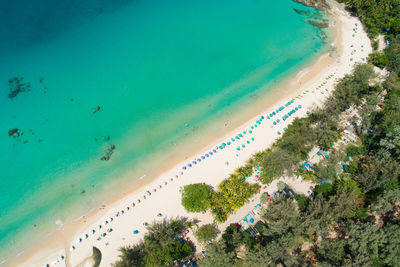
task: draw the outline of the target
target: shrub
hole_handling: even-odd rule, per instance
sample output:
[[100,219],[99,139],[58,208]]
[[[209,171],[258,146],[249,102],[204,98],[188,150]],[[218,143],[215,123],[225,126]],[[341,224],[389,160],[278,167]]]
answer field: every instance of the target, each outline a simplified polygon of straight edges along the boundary
[[204,184],[198,183],[196,184],[192,184],[184,186],[184,187],[181,193],[182,193],[182,204],[185,209],[189,212],[202,212],[206,211],[209,206],[209,201],[212,194],[212,191],[210,186]]
[[315,187],[314,191],[315,195],[321,194],[323,197],[327,198],[335,194],[335,190],[333,185],[329,183],[326,183],[319,185]]
[[376,66],[381,69],[385,68],[389,61],[387,57],[384,53],[376,52],[372,52],[374,53],[369,54],[368,62]]
[[213,224],[207,224],[202,226],[195,232],[195,236],[199,242],[205,244],[210,242],[217,237],[218,233],[218,231]]
[[309,204],[309,198],[304,195],[296,195],[295,198],[297,202],[298,208],[302,211],[306,211]]

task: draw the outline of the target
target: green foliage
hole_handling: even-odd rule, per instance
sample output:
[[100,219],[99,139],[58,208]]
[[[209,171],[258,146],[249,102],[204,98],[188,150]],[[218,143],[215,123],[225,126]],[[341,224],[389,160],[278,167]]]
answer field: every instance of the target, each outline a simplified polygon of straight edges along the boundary
[[212,194],[212,190],[210,186],[200,183],[195,184],[190,184],[185,186],[181,192],[182,196],[182,204],[185,209],[189,212],[205,212],[209,206],[209,202]]
[[373,49],[374,50],[378,50],[379,46],[379,41],[377,40],[371,40],[371,46]]
[[297,202],[298,208],[302,211],[306,211],[309,204],[309,198],[304,195],[296,195],[295,198]]
[[266,192],[264,192],[260,197],[260,201],[266,203],[268,202],[269,198],[269,194]]
[[333,185],[329,183],[324,183],[320,185],[315,186],[314,193],[316,195],[321,195],[325,198],[327,198],[334,195],[335,193],[335,189]]
[[210,224],[207,224],[202,226],[196,230],[195,235],[196,239],[201,243],[206,244],[210,242],[216,238],[218,234],[218,231],[214,225]]
[[345,255],[345,246],[346,244],[344,240],[322,240],[317,250],[318,257],[320,261],[326,262],[330,264],[331,265],[338,266],[342,265],[342,261]]
[[368,62],[370,63],[381,69],[385,68],[389,61],[385,53],[379,52],[374,52],[370,54],[369,53]]
[[394,72],[398,75],[400,75],[400,37],[395,38],[397,39],[392,40],[391,44],[385,49],[385,53],[388,59],[388,63],[387,68],[389,71]]
[[247,248],[250,248],[254,246],[255,242],[255,241],[247,231],[243,231],[245,232],[242,232],[242,238],[243,242]]
[[346,148],[346,152],[348,156],[352,156],[353,157],[359,155],[366,154],[367,152],[366,148],[361,146],[350,145]]
[[389,29],[389,33],[395,34],[399,33],[400,27],[400,23],[399,19],[400,13],[400,2],[396,0],[373,1],[351,0],[339,0],[339,2],[343,2],[350,8],[356,16],[360,17],[367,30],[370,37],[376,37],[381,31],[381,29]]
[[225,266],[233,266],[235,262],[235,253],[232,251],[228,251],[225,242],[220,241],[218,242],[214,242],[207,246],[207,255],[199,264],[202,266],[208,267]]
[[246,182],[242,179],[235,176],[231,176],[231,177],[222,181],[218,186],[218,190],[212,194],[210,205],[211,210],[217,222],[224,222],[230,214],[241,207],[259,190],[257,184],[250,184]]
[[129,246],[120,248],[120,260],[113,264],[114,266],[119,267],[142,266],[166,266],[170,265],[174,262],[183,260],[194,253],[192,248],[184,239],[181,243],[176,237],[183,232],[184,228],[181,221],[177,220],[170,220],[164,219],[163,221],[155,223],[147,227],[148,233],[144,236],[144,240],[135,246]]

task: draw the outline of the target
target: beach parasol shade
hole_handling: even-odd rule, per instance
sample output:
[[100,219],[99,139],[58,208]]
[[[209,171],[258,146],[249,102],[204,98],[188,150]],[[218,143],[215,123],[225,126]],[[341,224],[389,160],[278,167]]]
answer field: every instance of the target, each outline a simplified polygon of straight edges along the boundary
[[238,152],[240,149],[240,147],[237,147]]
[[192,167],[192,163],[191,165],[189,162],[188,167]]
[[251,134],[252,132],[250,129],[249,133]]
[[254,223],[254,219],[252,217],[250,220],[250,223]]
[[247,141],[248,144],[250,144],[250,141]]
[[134,234],[138,234],[140,232],[138,230],[134,230],[133,233]]
[[281,134],[278,130],[277,134],[280,135]]
[[183,166],[182,169],[185,170],[186,170],[186,166]]
[[244,148],[245,146],[243,143],[242,147]]
[[252,138],[250,139],[253,141],[256,139]]

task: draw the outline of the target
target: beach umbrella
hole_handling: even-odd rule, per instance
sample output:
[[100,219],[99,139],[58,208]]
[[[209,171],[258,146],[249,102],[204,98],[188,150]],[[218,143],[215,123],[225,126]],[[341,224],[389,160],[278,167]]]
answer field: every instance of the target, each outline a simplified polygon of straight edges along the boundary
[[266,117],[262,116],[261,115],[261,119],[264,119]]
[[237,147],[238,152],[240,149],[240,147]]
[[238,135],[241,137],[243,137],[243,135],[241,134]]
[[218,148],[222,149],[224,147],[221,146]]
[[257,120],[256,123],[258,124],[262,123],[261,122]]
[[254,127],[258,127],[256,123],[254,126]]
[[209,154],[206,153],[205,156],[208,157],[209,157]]
[[153,189],[153,192],[156,192],[156,189]]
[[278,123],[281,121],[278,119],[277,122]]
[[231,141],[234,142],[236,140],[233,138],[231,138]]
[[248,144],[250,144],[250,141],[247,141]]
[[281,134],[278,130],[277,134],[280,135]]
[[251,129],[254,129],[254,126],[251,126]]
[[253,141],[256,139],[252,138],[250,139]]
[[209,152],[210,155],[213,155],[213,152]]
[[295,107],[296,112],[298,109],[298,107]]
[[183,166],[182,169],[185,170],[186,170],[186,166]]
[[227,142],[227,145],[230,145],[231,143],[232,142]]
[[302,105],[298,105],[298,108],[302,108]]
[[212,152],[217,153],[217,150],[215,149],[212,150],[214,151]]
[[134,234],[138,234],[140,232],[138,230],[134,230],[133,233]]
[[191,165],[189,162],[188,167],[192,167],[192,163]]
[[294,100],[291,100],[291,103],[294,103]]
[[242,147],[244,148],[245,146],[243,143]]
[[275,126],[277,124],[275,120],[273,123]]
[[269,115],[268,117],[267,115],[267,119],[270,119]]
[[250,220],[250,223],[254,223],[254,219],[252,217]]
[[249,133],[251,134],[252,132],[250,129]]
[[95,230],[93,228],[91,231],[91,234],[95,234]]
[[244,131],[243,130],[243,134],[246,134],[248,132]]
[[192,161],[193,164],[197,164],[197,162],[196,161]]
[[205,156],[201,156],[201,157],[204,161],[205,157]]
[[273,111],[273,115],[276,115],[275,111],[274,113]]
[[77,248],[73,245],[70,247],[70,250],[71,252]]

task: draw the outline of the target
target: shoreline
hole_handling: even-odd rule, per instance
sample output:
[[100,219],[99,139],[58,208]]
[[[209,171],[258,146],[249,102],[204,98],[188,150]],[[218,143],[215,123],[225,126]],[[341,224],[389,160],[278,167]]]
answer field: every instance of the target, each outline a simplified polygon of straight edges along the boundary
[[[123,228],[129,228],[126,221],[128,217],[133,218],[139,217],[145,219],[148,212],[149,208],[144,208],[148,202],[152,203],[157,202],[161,205],[163,199],[177,200],[176,197],[180,198],[179,192],[176,192],[176,185],[182,185],[207,180],[206,182],[215,185],[228,176],[231,170],[241,165],[252,154],[256,151],[263,149],[276,139],[276,130],[263,129],[266,134],[270,133],[271,138],[264,138],[266,142],[254,148],[254,144],[250,149],[243,152],[238,159],[233,158],[232,163],[227,167],[213,175],[211,175],[205,170],[192,169],[173,181],[152,195],[150,200],[143,201],[136,213],[136,206],[131,213],[122,218],[118,218],[119,221],[114,220],[113,224],[114,231],[108,238],[111,247],[107,248],[103,241],[100,245],[95,239],[91,237],[78,246],[77,250],[70,254],[69,249],[70,245],[75,244],[75,240],[78,235],[81,236],[82,230],[89,229],[90,224],[104,220],[105,215],[113,214],[113,211],[124,209],[133,197],[137,198],[141,191],[147,188],[153,188],[165,181],[180,169],[180,165],[187,164],[188,160],[184,160],[181,164],[177,162],[178,155],[173,158],[170,166],[154,175],[149,175],[144,179],[137,181],[135,188],[114,201],[110,202],[104,210],[95,212],[77,220],[70,225],[67,225],[63,231],[57,230],[53,235],[54,237],[44,246],[24,255],[22,259],[15,261],[15,265],[21,264],[22,265],[36,266],[36,262],[44,262],[40,266],[45,263],[49,263],[55,258],[60,255],[65,255],[68,263],[74,266],[82,260],[91,254],[91,245],[95,245],[101,249],[102,253],[113,250],[104,254],[101,266],[107,266],[107,264],[116,260],[115,253],[119,254],[114,248],[133,242],[142,236],[142,234],[132,237],[132,234],[126,235],[132,231],[122,231]],[[269,93],[257,100],[254,108],[241,114],[244,122],[237,125],[230,125],[221,131],[226,133],[218,135],[211,144],[204,146],[203,149],[195,151],[205,151],[205,148],[209,148],[208,150],[227,138],[235,135],[235,133],[243,130],[261,116],[281,105],[283,101],[294,97],[312,85],[317,84],[337,68],[342,66],[326,53],[309,66],[297,73],[295,76],[284,82],[275,90]],[[216,153],[214,159],[201,164],[206,164],[214,170],[213,166],[222,169],[221,164],[215,166],[216,162],[223,163],[229,157],[228,150],[223,150]],[[204,217],[203,215],[193,214],[187,214],[182,208],[179,200],[173,210],[177,212],[162,212],[168,216],[184,215],[190,217]],[[335,35],[335,48],[341,56],[341,60],[345,61],[347,51],[340,51],[342,39],[341,36],[344,32],[340,34]],[[300,103],[306,107],[302,102],[307,100],[309,103],[307,105],[312,107],[314,102],[320,102],[327,96],[320,94],[311,100],[304,97],[299,100],[296,97],[295,104]],[[150,209],[153,209],[153,218],[158,211],[153,204]],[[141,222],[137,223],[132,223],[132,227],[144,228],[135,225],[141,225]],[[186,158],[197,158],[199,154],[194,152],[192,156]],[[139,215],[141,211],[143,216],[135,215],[132,217],[132,212]],[[56,265],[59,266],[66,266],[63,262]],[[337,22],[340,21],[337,17],[332,19]],[[257,137],[255,143],[263,139]],[[264,121],[264,125],[273,121]],[[121,221],[125,220],[125,225],[121,225]],[[259,112],[258,109],[262,109],[265,112]],[[208,176],[206,179],[199,176]],[[369,42],[363,45],[369,46]],[[307,109],[303,108],[304,114]],[[191,155],[190,151],[189,153],[181,153]],[[338,31],[337,24],[335,30]],[[283,93],[283,88],[287,89]],[[288,120],[286,124],[293,120]],[[162,201],[152,201],[157,199]],[[310,96],[308,92],[306,96]],[[170,189],[174,186],[174,190]],[[248,115],[257,113],[251,116]],[[236,121],[243,121],[239,119]],[[116,224],[120,225],[118,228]]]

